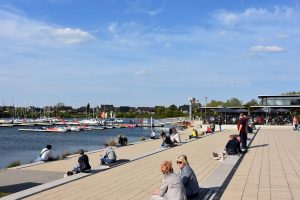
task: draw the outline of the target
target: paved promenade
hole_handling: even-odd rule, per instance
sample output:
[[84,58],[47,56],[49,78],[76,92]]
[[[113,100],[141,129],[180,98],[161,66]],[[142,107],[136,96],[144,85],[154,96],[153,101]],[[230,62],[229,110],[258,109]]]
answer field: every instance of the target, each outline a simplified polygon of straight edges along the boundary
[[[212,152],[222,151],[227,141],[230,134],[236,133],[236,126],[227,126],[224,131],[195,140],[177,147],[168,149],[158,152],[161,140],[149,141],[116,149],[118,158],[123,159],[134,160],[123,165],[99,172],[82,178],[35,194],[27,197],[25,199],[118,199],[150,199],[152,191],[160,186],[160,182],[162,177],[159,166],[163,160],[172,160],[176,173],[178,169],[175,163],[177,156],[183,154],[187,155],[190,163],[195,172],[201,187],[219,188],[221,185],[215,184],[218,177],[222,176],[222,169],[231,162],[232,158],[228,157],[225,161],[217,161],[212,156]],[[224,192],[220,199],[300,199],[300,132],[293,132],[290,127],[272,127],[264,126],[260,130],[253,141],[248,153],[244,156],[236,171],[232,172],[232,177],[221,188]],[[53,177],[63,174],[73,166],[77,162],[78,156],[64,160],[18,169],[25,174],[29,172],[45,173],[53,173]],[[101,151],[88,154],[93,168],[99,167],[99,157]],[[181,134],[182,140],[185,142],[192,129],[188,129]],[[13,199],[11,195],[3,199]],[[0,185],[4,182],[0,179]]]
[[293,131],[291,127],[262,127],[250,147],[249,152],[245,156],[229,184],[224,193],[221,199],[228,200],[241,199],[250,200],[259,199],[266,200],[270,199],[274,200],[276,199],[281,200],[300,199],[300,131]]

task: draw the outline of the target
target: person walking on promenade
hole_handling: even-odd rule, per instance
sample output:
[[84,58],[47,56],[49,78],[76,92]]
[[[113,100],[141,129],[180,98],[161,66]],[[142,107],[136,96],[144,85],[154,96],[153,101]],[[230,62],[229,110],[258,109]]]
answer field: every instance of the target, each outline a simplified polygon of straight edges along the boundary
[[116,162],[116,158],[117,158],[115,153],[113,149],[112,148],[107,145],[109,144],[104,144],[105,150],[104,148],[104,153],[105,153],[103,157],[100,159],[101,165],[109,164],[114,163]]
[[164,174],[161,184],[160,188],[155,190],[152,197],[151,196],[151,200],[187,200],[186,193],[183,185],[179,176],[173,172],[172,163],[171,161],[163,161],[160,167],[161,171]]
[[180,170],[179,175],[183,184],[185,188],[186,194],[188,200],[194,200],[198,199],[199,195],[199,186],[196,175],[195,174],[193,170],[189,165],[186,155],[182,155],[177,158],[177,164]]
[[237,126],[241,142],[242,146],[242,148],[246,150],[247,148],[247,134],[246,129],[247,123],[246,118],[243,113],[240,113],[239,121],[238,122]]
[[294,116],[293,121],[293,128],[294,130],[298,130],[299,121],[298,120],[297,116]]
[[42,161],[46,161],[44,162],[49,161],[56,160],[55,156],[54,158],[51,148],[52,150],[52,145],[46,145],[46,147],[42,149],[42,150],[39,156],[38,157],[35,162]]
[[220,115],[219,124],[218,122],[219,126],[219,130],[221,133],[222,128],[221,130],[222,126],[222,117]]

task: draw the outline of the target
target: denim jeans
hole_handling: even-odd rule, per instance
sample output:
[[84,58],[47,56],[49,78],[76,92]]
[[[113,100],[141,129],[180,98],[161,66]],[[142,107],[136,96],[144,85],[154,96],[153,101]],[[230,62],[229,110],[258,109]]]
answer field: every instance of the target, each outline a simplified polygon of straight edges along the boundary
[[114,158],[113,160],[106,157],[104,157],[100,159],[102,165],[105,164],[110,164],[116,162],[116,161]]

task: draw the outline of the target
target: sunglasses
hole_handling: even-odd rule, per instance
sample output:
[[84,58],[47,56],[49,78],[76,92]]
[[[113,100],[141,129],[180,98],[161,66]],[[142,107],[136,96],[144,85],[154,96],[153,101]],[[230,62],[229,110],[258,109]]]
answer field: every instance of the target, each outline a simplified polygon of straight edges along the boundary
[[177,164],[182,164],[184,162],[181,161],[177,161]]

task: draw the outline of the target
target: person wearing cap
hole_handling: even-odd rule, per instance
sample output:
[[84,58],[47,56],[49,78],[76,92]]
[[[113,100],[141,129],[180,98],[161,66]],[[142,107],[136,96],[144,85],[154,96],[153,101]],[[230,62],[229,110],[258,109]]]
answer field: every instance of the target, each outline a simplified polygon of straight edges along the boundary
[[36,160],[36,162],[41,161],[46,161],[44,162],[49,161],[56,160],[52,153],[52,146],[48,144],[45,148],[43,148],[40,154]]
[[91,169],[91,167],[89,163],[89,159],[87,155],[85,154],[83,149],[81,149],[79,150],[80,156],[78,159],[78,166],[76,170],[76,173],[83,172],[89,172]]
[[100,163],[101,165],[114,163],[116,162],[116,158],[117,158],[115,153],[113,149],[112,148],[107,145],[109,144],[104,144],[105,150],[104,148],[104,153],[105,153],[103,157],[100,158]]

